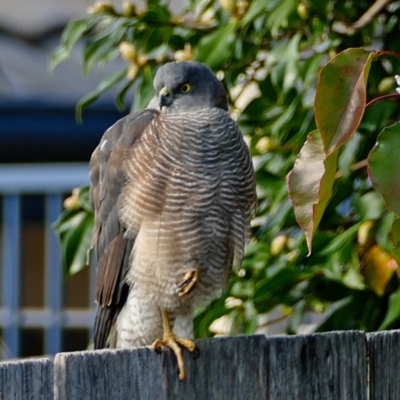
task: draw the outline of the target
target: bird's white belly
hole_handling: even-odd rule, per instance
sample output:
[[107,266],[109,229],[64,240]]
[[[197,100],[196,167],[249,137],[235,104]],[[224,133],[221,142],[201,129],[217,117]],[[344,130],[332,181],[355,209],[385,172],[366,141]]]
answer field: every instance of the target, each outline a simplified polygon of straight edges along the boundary
[[[131,263],[128,279],[130,284],[151,302],[161,308],[171,311],[187,306],[191,307],[196,303],[204,303],[220,295],[224,286],[226,275],[226,264],[225,247],[226,237],[220,233],[204,233],[203,223],[197,226],[189,227],[187,236],[181,235],[171,229],[171,224],[154,220],[141,223],[141,228],[136,239],[132,254]],[[190,293],[180,296],[181,287],[180,283],[188,271],[198,271],[198,279]]]
[[[147,297],[143,297],[141,292],[137,290],[137,286],[133,285],[126,302],[117,319],[116,326],[116,348],[132,348],[150,345],[156,340],[163,337],[163,328],[161,312],[160,308]],[[178,336],[190,339],[194,339],[193,328],[193,312],[191,307],[185,307],[169,314],[170,322],[174,333]]]

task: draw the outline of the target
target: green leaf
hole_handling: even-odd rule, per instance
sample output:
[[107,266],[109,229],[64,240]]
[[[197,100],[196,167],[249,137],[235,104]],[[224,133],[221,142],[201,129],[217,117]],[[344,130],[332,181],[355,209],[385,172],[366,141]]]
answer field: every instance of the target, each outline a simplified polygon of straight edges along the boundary
[[329,305],[326,311],[326,319],[318,326],[317,331],[324,331],[346,329],[358,329],[371,331],[372,330],[377,330],[382,320],[379,314],[386,309],[386,304],[370,291],[352,291],[349,296]]
[[322,269],[326,276],[336,280],[349,288],[354,289],[361,290],[365,288],[365,284],[364,279],[360,272],[360,266],[359,257],[353,243],[345,242],[328,260],[324,265]]
[[66,234],[63,240],[64,248],[63,256],[66,276],[70,276],[78,272],[87,265],[87,255],[90,245],[92,236],[94,215],[83,211],[80,213],[84,214],[82,221],[77,225],[75,229],[70,229]]
[[104,64],[116,58],[120,55],[119,46],[120,42],[126,37],[128,26],[126,18],[119,18],[117,19],[109,17],[108,24],[105,24],[107,27],[85,44],[83,57],[84,61],[84,71],[86,75],[95,65]]
[[379,223],[375,232],[376,241],[386,252],[390,253],[392,249],[393,244],[391,238],[391,233],[393,226],[393,224],[396,218],[396,214],[391,212],[387,212],[381,219]]
[[140,21],[142,22],[146,22],[148,25],[152,25],[156,26],[159,24],[169,24],[170,22],[171,15],[167,7],[158,5],[155,7],[153,7],[141,17]]
[[393,222],[392,227],[391,233],[392,249],[392,255],[396,261],[399,266],[400,264],[400,218],[398,218]]
[[[86,200],[77,204],[77,208],[70,210],[68,209],[63,212],[55,223],[54,228],[60,239],[62,251],[62,258],[65,275],[67,278],[85,267],[87,263],[87,254],[90,244],[92,235],[94,216],[92,211],[86,208],[86,204],[83,205]],[[84,187],[82,198],[86,196],[85,189]]]
[[386,128],[379,134],[376,144],[369,154],[368,159],[368,173],[374,187],[381,196],[388,208],[398,215],[400,215],[400,181],[399,177],[400,165],[400,122],[398,122]]
[[316,91],[315,100],[315,115],[317,126],[321,135],[326,154],[332,154],[342,146],[345,142],[349,140],[360,124],[364,112],[366,101],[366,84],[371,64],[376,54],[375,52],[369,52],[363,49],[349,49],[341,53],[334,58],[326,65],[322,68]]
[[241,25],[244,26],[252,22],[267,11],[270,2],[267,0],[255,0],[251,2],[251,6],[250,7],[246,13],[242,21],[241,20]]
[[131,88],[135,81],[136,80],[129,80],[125,85],[119,92],[116,99],[117,106],[120,111],[123,111],[125,108],[125,98],[127,94]]
[[381,197],[375,191],[371,191],[364,194],[356,203],[358,211],[362,220],[376,220],[380,218],[385,210],[385,207]]
[[284,28],[288,26],[288,18],[291,13],[295,10],[298,3],[298,0],[282,0],[284,1],[279,1],[272,11],[269,15],[266,24],[269,28],[271,32],[271,37],[275,37],[278,35],[280,27]]
[[257,284],[254,293],[254,305],[259,313],[263,313],[269,311],[279,303],[279,292],[283,296],[294,286],[301,282],[310,278],[315,275],[316,271],[302,271],[291,269],[283,269],[272,277],[268,277]]
[[68,208],[63,211],[53,226],[61,241],[62,255],[63,264],[66,278],[73,275],[87,265],[87,253],[90,245],[92,234],[94,217],[90,202],[89,189],[89,185],[78,189],[74,189],[71,196],[68,200]]
[[322,141],[318,131],[313,131],[308,136],[307,140],[299,154],[292,170],[288,176],[288,182],[289,194],[293,204],[295,213],[296,220],[305,233],[309,254],[311,254],[312,244],[312,239],[321,219],[327,204],[332,194],[332,189],[335,177],[337,162],[338,152],[334,152],[325,159],[325,155]]
[[343,232],[335,236],[324,249],[319,252],[319,256],[327,256],[336,252],[342,248],[346,244],[354,240],[357,235],[358,230],[363,222],[358,223],[353,225],[349,228]]
[[85,210],[90,213],[93,213],[92,206],[91,208],[90,193],[90,188],[89,186],[85,186],[80,188],[78,196],[78,205]]
[[397,321],[400,320],[400,289],[396,289],[398,290],[396,291],[390,295],[389,300],[388,309],[384,319],[382,323],[379,327],[379,330],[383,330],[387,328],[392,324]]
[[348,177],[352,171],[352,166],[356,161],[357,154],[359,150],[361,141],[362,139],[362,135],[356,132],[352,137],[343,147],[339,157],[338,163],[338,167],[344,177]]
[[115,49],[109,37],[105,36],[101,38],[93,41],[88,42],[85,46],[83,55],[84,63],[84,73],[86,74],[92,69],[94,65],[102,61],[102,58],[106,56],[110,52]]
[[195,59],[206,64],[211,68],[216,68],[224,64],[228,63],[233,53],[233,46],[236,39],[236,30],[238,25],[238,21],[231,21],[231,22],[214,32],[202,38],[195,50]]
[[271,133],[274,135],[280,135],[283,127],[288,124],[292,120],[298,106],[301,100],[301,96],[296,96],[293,100],[290,105],[289,105],[285,108],[280,116],[272,123],[271,124]]
[[67,210],[63,211],[57,220],[54,224],[54,228],[57,233],[62,241],[63,241],[65,237],[70,231],[74,230],[82,223],[85,218],[85,213],[80,209],[73,210]]
[[92,16],[87,18],[81,19],[71,21],[64,29],[60,39],[61,45],[50,57],[49,64],[49,69],[52,70],[60,63],[68,58],[74,45],[78,40],[82,38],[92,20]]
[[285,60],[288,50],[289,41],[281,41],[276,44],[270,51],[266,60],[266,67],[272,71],[273,71],[275,65],[282,63],[284,59]]
[[326,0],[310,0],[310,4],[313,9],[315,10],[319,17],[323,20],[325,20],[327,15],[327,5],[328,1]]
[[324,319],[317,328],[316,331],[322,331],[331,329],[339,327],[344,327],[341,329],[354,329],[353,325],[345,326],[353,321],[350,320],[354,317],[349,315],[349,309],[354,308],[354,299],[350,296],[337,301],[330,304],[329,305],[326,311],[325,317]]
[[296,334],[297,330],[303,319],[304,315],[306,311],[306,302],[304,299],[299,301],[297,305],[294,307],[294,311],[290,316],[288,320],[287,327],[287,333],[292,334]]
[[208,309],[202,313],[195,317],[194,322],[195,333],[195,337],[202,338],[210,337],[214,335],[208,330],[213,321],[221,317],[229,312],[223,305],[219,307],[213,307],[212,309]]
[[151,67],[147,65],[141,71],[142,78],[140,84],[136,90],[132,107],[134,113],[135,112],[142,110],[147,106],[151,99],[154,95],[153,80],[153,75]]
[[283,87],[284,92],[286,92],[292,88],[299,74],[299,45],[301,38],[301,33],[296,33],[290,41],[287,49],[287,53],[286,57],[287,59],[284,78]]
[[98,99],[100,95],[109,89],[123,79],[126,75],[127,69],[124,69],[113,74],[109,76],[102,81],[100,83],[95,90],[90,93],[81,99],[80,100],[77,105],[75,114],[78,121],[82,122],[82,111]]
[[246,301],[241,307],[233,308],[229,314],[229,319],[231,323],[229,331],[232,334],[244,333],[245,334],[253,334],[257,328],[258,322],[258,316],[257,311],[254,307],[251,301]]
[[80,39],[81,39],[87,28],[92,19],[91,17],[87,17],[82,19],[74,20],[69,23],[64,30],[61,36],[61,41],[64,45],[68,51],[71,51],[75,43]]
[[60,46],[62,47],[59,47],[50,55],[48,67],[49,71],[53,71],[57,65],[58,65],[62,62],[68,59],[70,52],[64,46]]
[[231,292],[231,294],[235,297],[245,300],[249,298],[253,295],[254,288],[253,286],[253,282],[250,280],[238,279],[233,286]]
[[144,52],[148,54],[153,51],[157,51],[158,48],[164,43],[168,43],[170,37],[173,32],[172,28],[168,26],[169,27],[164,27],[152,30],[151,32],[152,33],[147,36],[146,42],[142,42],[143,47],[142,48]]

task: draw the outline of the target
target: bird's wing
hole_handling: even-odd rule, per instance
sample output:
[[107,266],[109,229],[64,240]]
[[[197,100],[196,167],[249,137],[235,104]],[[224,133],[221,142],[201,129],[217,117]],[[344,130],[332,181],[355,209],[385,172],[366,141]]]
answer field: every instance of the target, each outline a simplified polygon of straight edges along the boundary
[[90,162],[90,192],[92,205],[95,215],[94,229],[91,247],[96,249],[97,257],[96,300],[98,306],[94,331],[94,349],[105,347],[108,336],[115,321],[126,300],[129,288],[125,281],[126,274],[129,267],[129,258],[135,238],[134,232],[130,232],[129,239],[124,236],[126,230],[119,219],[118,212],[118,202],[125,179],[123,165],[126,154],[137,142],[146,128],[158,112],[154,110],[144,110],[144,111],[130,115],[120,120],[106,131],[100,142],[99,146],[95,149]]

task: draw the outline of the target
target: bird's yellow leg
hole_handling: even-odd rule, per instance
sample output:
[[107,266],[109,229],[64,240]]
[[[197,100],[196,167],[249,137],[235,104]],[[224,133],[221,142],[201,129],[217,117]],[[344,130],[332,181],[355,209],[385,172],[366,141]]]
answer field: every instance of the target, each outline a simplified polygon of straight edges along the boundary
[[163,339],[158,339],[154,342],[152,346],[156,349],[163,347],[168,347],[174,352],[177,359],[178,366],[179,370],[179,379],[184,381],[186,374],[185,369],[184,362],[181,349],[178,344],[179,344],[187,348],[191,352],[195,350],[195,343],[188,339],[178,337],[173,334],[167,312],[168,311],[162,310],[163,329],[164,333],[163,335]]

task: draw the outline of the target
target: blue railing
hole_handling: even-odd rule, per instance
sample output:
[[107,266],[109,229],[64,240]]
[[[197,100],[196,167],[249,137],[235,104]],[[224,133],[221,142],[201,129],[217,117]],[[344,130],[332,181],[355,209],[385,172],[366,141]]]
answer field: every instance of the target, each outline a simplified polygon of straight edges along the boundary
[[[8,358],[21,357],[20,334],[22,328],[43,328],[45,332],[44,339],[44,354],[54,354],[62,350],[61,337],[63,328],[83,328],[92,329],[94,316],[94,303],[86,309],[69,309],[63,308],[63,276],[59,243],[52,226],[62,210],[62,200],[75,187],[87,184],[88,180],[88,165],[80,163],[74,164],[36,164],[0,165],[0,195],[2,199],[2,217],[1,254],[2,278],[1,282],[2,302],[0,309],[0,327],[3,331],[3,339]],[[21,303],[21,237],[23,226],[21,211],[21,200],[25,195],[43,195],[45,199],[44,225],[45,233],[44,265],[45,291],[43,308],[22,308]],[[94,299],[94,266],[91,267],[88,291],[90,299]]]

